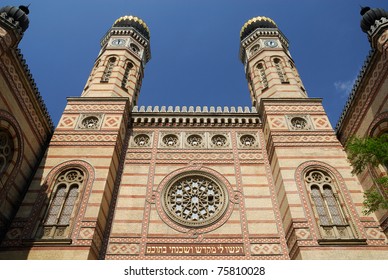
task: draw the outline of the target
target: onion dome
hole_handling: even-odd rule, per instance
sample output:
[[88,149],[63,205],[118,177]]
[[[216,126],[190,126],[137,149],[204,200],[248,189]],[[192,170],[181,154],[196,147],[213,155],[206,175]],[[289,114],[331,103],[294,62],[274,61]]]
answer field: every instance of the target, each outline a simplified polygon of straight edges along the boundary
[[135,29],[148,40],[150,40],[150,32],[148,27],[145,22],[141,19],[135,16],[130,15],[128,16],[124,16],[117,19],[113,25],[113,27],[132,27]]
[[251,34],[255,29],[260,28],[277,28],[277,26],[275,22],[270,18],[263,16],[259,16],[251,19],[245,23],[240,32],[240,39],[241,41]]
[[28,27],[29,25],[29,19],[27,15],[29,14],[29,10],[27,6],[21,6],[17,7],[11,6],[6,6],[1,8],[0,9],[0,14],[6,13],[8,18],[12,18],[16,24],[17,21],[19,23],[18,24],[22,30],[23,33]]
[[375,21],[380,19],[384,17],[384,18],[388,19],[388,12],[383,9],[379,8],[376,8],[372,9],[368,7],[363,7],[360,12],[361,13],[362,17],[360,25],[363,32],[367,33],[374,24],[375,26]]

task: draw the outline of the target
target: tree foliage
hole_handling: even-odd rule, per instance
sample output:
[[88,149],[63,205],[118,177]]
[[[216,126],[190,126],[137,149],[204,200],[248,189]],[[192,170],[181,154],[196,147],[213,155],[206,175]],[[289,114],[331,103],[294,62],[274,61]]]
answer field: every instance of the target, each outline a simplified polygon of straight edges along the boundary
[[[347,143],[346,150],[348,154],[348,158],[353,168],[353,174],[360,174],[369,165],[375,167],[382,165],[388,168],[388,134],[384,134],[378,137],[358,138],[354,137]],[[375,181],[375,186],[365,192],[364,197],[364,214],[369,214],[380,209],[388,209],[388,201],[386,198],[388,194],[388,176],[382,176]]]

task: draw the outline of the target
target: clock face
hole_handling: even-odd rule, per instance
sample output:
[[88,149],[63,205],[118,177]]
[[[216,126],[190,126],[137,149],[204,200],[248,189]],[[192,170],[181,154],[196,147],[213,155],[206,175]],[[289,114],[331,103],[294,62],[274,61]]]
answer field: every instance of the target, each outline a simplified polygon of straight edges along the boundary
[[263,43],[268,47],[269,47],[273,48],[278,46],[278,43],[274,40],[267,40]]
[[125,44],[125,40],[123,39],[116,39],[112,40],[111,44],[115,46],[121,46]]

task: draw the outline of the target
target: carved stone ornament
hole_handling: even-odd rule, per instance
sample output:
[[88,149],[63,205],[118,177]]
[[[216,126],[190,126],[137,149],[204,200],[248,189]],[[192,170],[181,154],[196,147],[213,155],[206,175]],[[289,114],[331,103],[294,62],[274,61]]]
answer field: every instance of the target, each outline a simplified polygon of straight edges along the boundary
[[77,129],[93,130],[97,130],[101,128],[102,121],[103,115],[101,114],[81,114],[78,124]]
[[150,145],[150,137],[148,135],[144,134],[139,134],[134,137],[134,142],[137,146],[142,147],[149,147]]
[[163,136],[162,140],[163,146],[168,147],[177,147],[179,144],[179,139],[177,135],[173,134],[168,134],[164,136]]
[[219,148],[227,146],[228,142],[227,138],[224,135],[218,134],[215,135],[211,137],[211,143],[213,147]]
[[300,131],[307,130],[312,130],[312,127],[311,122],[309,116],[305,115],[288,115],[290,116],[286,116],[287,122],[290,130],[302,130]]

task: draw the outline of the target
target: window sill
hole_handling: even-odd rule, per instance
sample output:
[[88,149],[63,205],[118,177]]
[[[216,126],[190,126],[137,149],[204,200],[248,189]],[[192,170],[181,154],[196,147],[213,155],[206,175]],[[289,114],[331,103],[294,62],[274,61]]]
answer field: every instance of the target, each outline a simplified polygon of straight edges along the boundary
[[23,245],[26,246],[56,246],[71,245],[72,241],[72,239],[59,239],[52,238],[48,239],[35,239],[23,240]]
[[335,245],[343,246],[345,245],[350,246],[367,245],[366,239],[319,239],[317,240],[319,245],[326,245],[330,246]]

